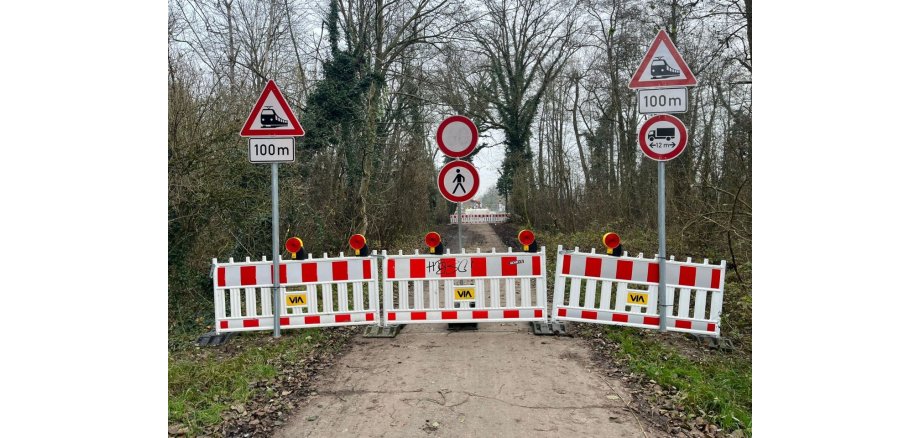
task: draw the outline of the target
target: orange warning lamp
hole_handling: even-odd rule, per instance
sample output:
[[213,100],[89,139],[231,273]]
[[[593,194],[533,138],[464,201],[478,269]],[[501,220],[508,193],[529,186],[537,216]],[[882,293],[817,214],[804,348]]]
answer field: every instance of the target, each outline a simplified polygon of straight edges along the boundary
[[526,229],[519,232],[518,237],[519,242],[523,245],[523,251],[529,251],[529,246],[533,244],[535,240],[535,236],[533,232]]
[[349,246],[355,250],[355,255],[361,255],[362,250],[366,247],[367,242],[365,237],[361,234],[353,234],[349,239]]
[[617,233],[609,232],[604,234],[602,239],[604,244],[607,248],[607,254],[612,255],[614,251],[620,244],[620,238]]
[[434,232],[430,232],[425,235],[425,243],[429,248],[429,252],[433,254],[436,252],[436,249],[441,242],[441,237],[438,233]]
[[297,237],[292,237],[287,239],[285,243],[285,247],[287,251],[291,253],[291,257],[292,259],[296,258],[296,254],[303,248],[303,243],[301,239]]

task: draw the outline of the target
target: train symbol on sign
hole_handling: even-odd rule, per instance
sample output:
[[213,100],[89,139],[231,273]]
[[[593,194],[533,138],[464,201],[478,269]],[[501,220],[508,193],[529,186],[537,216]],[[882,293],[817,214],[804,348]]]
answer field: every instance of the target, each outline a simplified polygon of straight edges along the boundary
[[663,57],[655,57],[651,64],[651,74],[653,79],[669,78],[670,77],[678,76],[681,74],[680,70],[673,68],[665,61]]
[[649,142],[653,142],[656,139],[664,139],[669,141],[676,136],[675,132],[675,128],[671,127],[672,128],[661,128],[653,129],[649,130],[648,134],[648,138]]
[[288,121],[279,117],[275,111],[271,106],[265,106],[262,110],[260,114],[261,126],[263,128],[272,128],[283,127],[288,126]]

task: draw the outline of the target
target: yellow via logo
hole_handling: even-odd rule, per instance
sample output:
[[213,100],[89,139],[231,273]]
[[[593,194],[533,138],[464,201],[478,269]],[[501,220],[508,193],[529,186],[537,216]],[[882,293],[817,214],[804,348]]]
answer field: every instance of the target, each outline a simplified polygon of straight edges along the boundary
[[460,286],[454,288],[454,299],[458,301],[466,301],[475,300],[475,286]]
[[629,292],[627,296],[627,304],[631,305],[648,306],[648,293],[636,292]]
[[286,303],[287,307],[302,307],[307,305],[306,294],[305,293],[301,294],[290,294],[286,295]]

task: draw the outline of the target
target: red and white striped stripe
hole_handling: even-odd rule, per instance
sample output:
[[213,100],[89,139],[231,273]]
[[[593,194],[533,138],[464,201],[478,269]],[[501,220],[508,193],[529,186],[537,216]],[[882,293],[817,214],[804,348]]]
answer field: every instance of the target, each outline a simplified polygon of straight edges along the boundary
[[[653,329],[659,328],[660,321],[657,315],[642,314],[629,312],[620,312],[603,309],[588,309],[563,306],[556,306],[554,318],[580,322],[597,323],[611,322],[620,325]],[[713,321],[671,317],[667,321],[667,328],[674,331],[699,332],[709,332],[713,334],[718,334],[718,323]]]
[[386,264],[385,280],[458,279],[537,277],[542,275],[542,255],[498,254],[485,254],[481,255],[405,256],[397,256],[387,259]]
[[[373,280],[374,275],[370,259],[359,259],[288,261],[280,261],[280,285],[297,285],[328,282],[348,282]],[[271,262],[218,264],[216,270],[216,287],[221,288],[273,286],[273,267]]]
[[479,309],[431,310],[389,310],[385,311],[388,323],[435,322],[475,322],[480,321],[484,322],[527,321],[543,321],[545,311],[541,308],[518,308],[514,309]]
[[[646,259],[630,257],[615,257],[582,253],[568,253],[561,256],[561,274],[567,276],[591,278],[638,283],[659,284],[659,267],[657,261]],[[668,266],[666,283],[670,286],[689,287],[696,289],[706,289],[719,290],[722,286],[724,268],[717,266],[681,262],[669,261]]]
[[[281,316],[280,321],[281,329],[329,326],[361,325],[375,322],[375,312],[367,311],[357,311],[355,312],[311,315],[297,315]],[[219,332],[269,330],[273,329],[274,319],[270,316],[251,318],[226,318],[217,320]]]

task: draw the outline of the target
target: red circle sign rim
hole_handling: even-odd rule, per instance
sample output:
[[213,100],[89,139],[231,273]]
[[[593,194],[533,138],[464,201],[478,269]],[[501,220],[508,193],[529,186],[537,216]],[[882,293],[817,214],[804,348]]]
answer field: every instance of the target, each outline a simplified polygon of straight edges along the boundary
[[[450,202],[464,202],[470,200],[477,193],[479,185],[479,177],[478,172],[472,164],[466,161],[456,160],[445,165],[439,173],[438,178],[438,188],[442,195]],[[473,177],[473,185],[466,195],[459,197],[449,193],[443,183],[444,174],[458,166],[463,167],[470,171]]]
[[[658,161],[668,161],[675,158],[681,154],[685,148],[687,143],[687,137],[686,128],[680,119],[670,115],[664,114],[651,117],[644,122],[638,134],[638,140],[643,153],[649,158]],[[667,154],[661,154],[651,151],[647,143],[646,134],[651,125],[660,121],[667,121],[673,123],[680,133],[680,141],[675,149]]]
[[[470,154],[475,147],[478,141],[478,130],[471,120],[465,116],[455,115],[447,118],[439,125],[436,136],[436,140],[440,150],[447,156],[454,158],[461,158]],[[458,121],[467,125],[471,131],[472,135],[470,145],[465,149],[459,152],[454,152],[448,149],[444,144],[442,137],[443,132],[449,124]]]
[[[349,246],[353,249],[357,251],[364,247],[366,243],[366,239],[363,235],[359,234],[355,234],[350,237],[349,242]],[[360,246],[357,246],[359,238]]]
[[519,242],[525,245],[530,245],[535,242],[535,237],[534,233],[530,230],[525,229],[519,232],[518,236]]
[[434,232],[430,232],[426,234],[425,239],[426,244],[430,247],[436,247],[441,241],[440,235],[438,233]]

